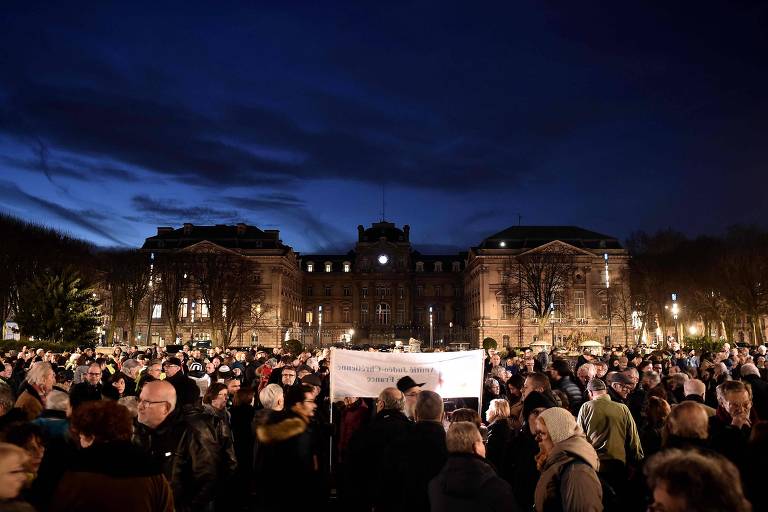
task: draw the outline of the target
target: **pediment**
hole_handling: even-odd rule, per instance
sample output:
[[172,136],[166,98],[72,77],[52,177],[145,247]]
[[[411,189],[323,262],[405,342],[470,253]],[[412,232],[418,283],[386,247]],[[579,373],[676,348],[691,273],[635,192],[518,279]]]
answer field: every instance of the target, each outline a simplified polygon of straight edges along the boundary
[[180,251],[183,252],[198,254],[211,253],[226,253],[236,255],[241,255],[241,254],[228,248],[226,248],[207,240],[203,240],[187,247],[186,247]]
[[597,257],[597,255],[593,253],[559,240],[554,240],[547,243],[519,254],[518,256],[524,256],[538,253],[553,252],[567,252],[576,255],[584,255],[592,257]]

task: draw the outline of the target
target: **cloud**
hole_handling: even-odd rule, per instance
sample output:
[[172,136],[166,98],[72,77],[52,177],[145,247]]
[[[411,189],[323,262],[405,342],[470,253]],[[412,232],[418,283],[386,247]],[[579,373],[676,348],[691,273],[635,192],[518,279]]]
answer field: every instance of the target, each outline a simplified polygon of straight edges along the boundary
[[131,216],[130,220],[138,220],[143,222],[154,221],[175,223],[180,221],[189,222],[206,222],[213,223],[224,220],[231,222],[241,218],[237,210],[224,210],[202,206],[186,206],[180,205],[179,201],[174,199],[159,200],[144,196],[134,196],[130,201],[135,210],[148,214],[148,217]]
[[[99,224],[90,220],[93,216],[90,210],[76,211],[26,193],[15,184],[5,180],[0,180],[0,201],[6,204],[15,205],[30,208],[37,211],[42,211],[74,225],[94,235],[120,245],[126,245],[126,243],[119,239]],[[99,217],[104,218],[101,214]]]

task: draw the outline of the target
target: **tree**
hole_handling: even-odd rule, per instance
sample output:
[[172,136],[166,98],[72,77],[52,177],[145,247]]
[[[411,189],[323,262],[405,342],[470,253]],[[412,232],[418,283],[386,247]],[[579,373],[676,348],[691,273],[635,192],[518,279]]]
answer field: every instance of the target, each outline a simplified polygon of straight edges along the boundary
[[632,323],[635,309],[629,286],[628,275],[622,272],[620,279],[615,280],[611,287],[611,293],[609,297],[610,303],[609,308],[610,314],[622,324],[624,333],[624,342],[627,346],[630,340],[629,327]]
[[247,257],[232,253],[210,252],[196,254],[193,273],[195,282],[208,309],[210,326],[214,343],[221,346],[228,346],[232,341],[236,329],[243,331],[257,329],[273,308],[264,302],[265,292],[261,285],[260,273],[257,264]]
[[542,339],[544,331],[554,304],[564,304],[565,290],[570,285],[575,268],[573,252],[564,247],[553,245],[541,250],[517,256],[518,274],[520,281],[519,286],[509,286],[508,292],[513,299],[517,295],[515,302],[520,301],[522,305],[521,309],[530,310],[536,319],[538,326],[538,338]]
[[174,253],[164,253],[156,254],[154,269],[156,287],[155,292],[158,297],[169,328],[171,342],[175,343],[177,338],[181,304],[188,287],[188,274],[191,269],[188,253],[180,252]]
[[128,324],[131,343],[136,338],[136,325],[142,310],[143,302],[148,295],[150,288],[150,279],[151,275],[149,258],[146,254],[138,250],[133,250],[114,254],[114,259],[112,285],[114,287],[113,296],[119,303],[118,310],[124,312]]
[[96,328],[99,324],[98,311],[99,303],[94,296],[93,290],[84,285],[78,273],[71,268],[56,274],[49,273],[38,276],[22,287],[16,319],[24,336],[33,336],[42,340],[58,342],[65,341],[83,343],[92,343],[96,337]]

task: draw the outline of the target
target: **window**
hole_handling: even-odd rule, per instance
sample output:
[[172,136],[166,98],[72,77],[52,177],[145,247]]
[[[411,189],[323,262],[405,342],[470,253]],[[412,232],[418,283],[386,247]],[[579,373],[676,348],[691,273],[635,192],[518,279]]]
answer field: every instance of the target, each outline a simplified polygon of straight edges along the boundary
[[324,266],[325,266],[325,272],[331,272],[332,270],[332,263],[328,262],[326,262]]
[[360,316],[360,321],[362,325],[367,325],[369,320],[369,316],[368,303],[361,303]]
[[258,345],[259,339],[258,333],[254,331],[254,332],[251,333],[251,344],[254,345]]
[[343,295],[347,297],[351,296],[351,290],[350,286],[344,286],[343,289]]
[[507,303],[500,303],[501,313],[501,319],[506,320],[511,319],[514,315],[514,308],[511,304]]
[[442,262],[438,262],[440,261],[434,263],[434,272],[442,272]]
[[405,306],[402,302],[397,304],[396,317],[396,324],[401,325],[405,324]]
[[398,287],[398,298],[400,299],[404,299],[405,297],[405,291],[404,287]]
[[423,262],[416,262],[416,272],[423,272],[424,270],[424,266]]
[[376,296],[379,297],[383,297],[385,293],[384,288],[383,286],[377,286],[376,289]]
[[324,289],[324,295],[327,296],[331,296],[331,286],[325,286]]
[[345,273],[349,273],[351,270],[351,264],[348,262],[344,262],[343,265],[343,270]]
[[367,287],[363,287],[361,290],[361,297],[363,298],[367,298],[368,296],[368,289]]
[[601,295],[600,314],[600,318],[604,320],[608,320],[608,302],[607,297],[603,295],[602,297]]
[[307,272],[313,272],[314,268],[314,264],[312,262],[308,262],[307,265]]
[[455,272],[460,272],[460,262],[455,261],[453,262],[452,263],[452,271]]
[[322,312],[323,318],[324,321],[329,323],[333,322],[333,309],[331,305],[325,305]]
[[462,293],[462,291],[460,287],[454,287],[454,297],[461,297]]
[[423,297],[424,293],[424,286],[422,285],[417,285],[416,290],[417,297]]
[[307,324],[312,324],[313,320],[313,311],[311,310],[309,310],[305,312],[305,320]]
[[152,318],[154,319],[158,319],[162,317],[162,305],[160,304],[154,304],[153,307],[152,314]]
[[439,285],[435,285],[434,288],[434,296],[438,297],[442,296],[442,287]]
[[179,311],[179,317],[182,318],[186,318],[188,314],[188,299],[187,297],[183,297],[180,302]]
[[351,321],[351,312],[349,307],[345,306],[343,309],[343,322],[348,323],[352,322]]
[[312,286],[308,286],[307,289],[307,296],[312,296],[313,294],[313,288]]
[[564,306],[565,306],[563,297],[562,293],[556,293],[554,300],[554,308],[553,317],[555,321],[562,321],[564,314]]
[[585,292],[581,290],[575,290],[574,293],[574,315],[576,319],[583,319],[586,317],[585,300]]
[[416,311],[416,323],[419,325],[424,325],[425,323],[425,319],[426,315],[425,314],[425,310],[422,308],[418,308]]
[[201,318],[208,318],[209,316],[209,309],[208,305],[205,301],[201,301],[200,304],[200,314]]
[[390,321],[390,308],[389,304],[381,303],[376,305],[376,313],[377,323],[381,325],[388,325]]

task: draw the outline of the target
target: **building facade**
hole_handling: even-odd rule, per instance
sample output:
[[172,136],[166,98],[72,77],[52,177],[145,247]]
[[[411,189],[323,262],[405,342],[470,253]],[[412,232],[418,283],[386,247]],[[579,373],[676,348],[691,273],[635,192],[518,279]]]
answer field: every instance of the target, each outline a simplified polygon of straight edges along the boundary
[[[258,327],[235,334],[233,344],[274,346],[287,339],[298,339],[306,344],[359,343],[389,343],[417,338],[424,345],[446,346],[458,342],[478,347],[487,336],[495,339],[499,345],[524,346],[547,339],[563,345],[582,339],[625,343],[625,325],[617,320],[618,298],[628,298],[628,255],[615,238],[573,227],[511,227],[487,238],[467,252],[443,255],[425,255],[411,246],[410,228],[383,221],[357,228],[357,242],[346,254],[299,254],[279,239],[279,232],[240,224],[236,226],[195,226],[189,223],[178,229],[160,227],[156,235],[147,239],[142,250],[151,254],[227,252],[251,259],[260,273],[259,282],[264,291],[261,307],[270,310]],[[568,254],[573,267],[567,282],[562,285],[547,323],[543,322],[507,293],[514,287],[516,265],[530,255],[550,251]],[[176,343],[211,338],[206,303],[191,285],[182,309]],[[162,310],[148,316],[152,341],[165,344],[172,343]],[[146,319],[137,330],[147,333]]]

